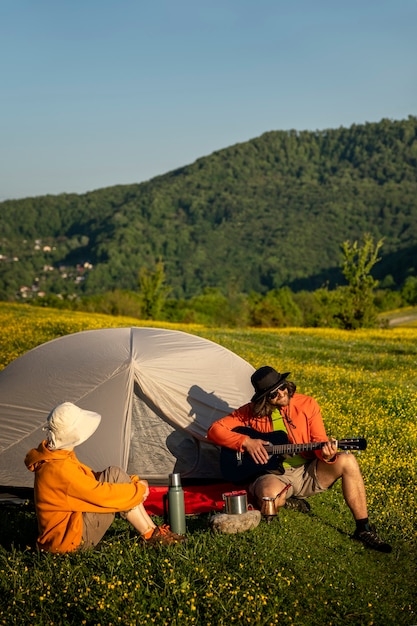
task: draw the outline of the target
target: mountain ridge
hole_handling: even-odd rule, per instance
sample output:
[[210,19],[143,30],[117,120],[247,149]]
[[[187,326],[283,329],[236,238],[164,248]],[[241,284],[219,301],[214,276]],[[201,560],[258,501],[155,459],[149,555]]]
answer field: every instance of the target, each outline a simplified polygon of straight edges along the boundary
[[[325,283],[335,284],[343,280],[339,267],[341,242],[359,240],[368,232],[377,240],[384,239],[381,262],[374,269],[380,279],[391,276],[396,286],[416,271],[417,217],[417,117],[409,116],[407,120],[372,123],[322,131],[269,131],[256,138],[216,151],[189,164],[141,183],[108,187],[82,194],[61,194],[0,202],[1,255],[0,274],[0,297],[12,298],[21,282],[30,283],[30,274],[41,274],[43,282],[49,289],[56,273],[55,291],[74,289],[82,293],[91,294],[115,288],[136,289],[140,268],[152,269],[160,258],[164,263],[167,280],[174,297],[189,297],[213,286],[223,291],[264,292],[287,285],[294,289],[314,289]],[[65,284],[60,269],[86,264],[92,268],[83,272],[82,281]],[[4,260],[17,257],[13,272]],[[42,241],[41,251],[34,252],[34,241]],[[48,272],[42,271],[45,265],[54,268]],[[53,250],[42,250],[51,243]]]

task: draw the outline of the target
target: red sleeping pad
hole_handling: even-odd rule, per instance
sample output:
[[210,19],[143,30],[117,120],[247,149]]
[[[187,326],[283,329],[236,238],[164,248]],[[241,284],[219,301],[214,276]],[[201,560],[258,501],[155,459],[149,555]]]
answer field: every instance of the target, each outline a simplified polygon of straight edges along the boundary
[[[237,487],[231,483],[217,483],[219,484],[183,486],[185,506],[185,513],[188,515],[221,511],[225,502],[222,498],[222,494],[233,490]],[[149,495],[144,504],[146,509],[149,514],[154,515],[163,516],[164,510],[163,496],[168,492],[168,486],[151,486]]]

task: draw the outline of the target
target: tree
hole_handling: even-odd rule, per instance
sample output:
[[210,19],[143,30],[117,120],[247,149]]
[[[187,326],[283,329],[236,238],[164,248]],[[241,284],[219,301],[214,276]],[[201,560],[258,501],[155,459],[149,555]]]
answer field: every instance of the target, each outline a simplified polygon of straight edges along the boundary
[[356,241],[352,244],[346,240],[342,245],[343,258],[341,266],[342,271],[348,283],[348,287],[342,287],[337,290],[340,308],[336,317],[340,320],[343,328],[350,329],[375,326],[377,313],[374,301],[374,291],[379,282],[371,276],[372,267],[379,261],[378,253],[383,244],[383,238],[375,243],[370,233],[364,235],[362,247]]
[[406,278],[406,279],[401,292],[403,299],[407,304],[412,305],[417,304],[417,276],[410,276]]
[[250,294],[250,301],[251,325],[265,327],[278,327],[299,326],[302,322],[302,313],[292,294],[291,290],[287,286],[277,290],[275,289],[268,292],[265,296],[255,293]]
[[139,280],[141,296],[143,318],[155,320],[160,319],[160,315],[166,298],[169,292],[169,288],[165,284],[165,273],[163,261],[158,260],[155,265],[155,270],[150,270],[146,268],[142,268],[139,273]]

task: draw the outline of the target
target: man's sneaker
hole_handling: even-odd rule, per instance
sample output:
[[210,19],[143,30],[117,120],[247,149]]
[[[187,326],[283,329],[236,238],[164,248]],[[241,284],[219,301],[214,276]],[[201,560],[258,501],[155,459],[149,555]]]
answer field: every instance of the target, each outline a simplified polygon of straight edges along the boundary
[[366,547],[385,553],[389,553],[393,550],[391,546],[380,539],[377,534],[373,526],[368,530],[364,530],[360,531],[356,530],[352,537],[357,540],[362,542]]
[[183,535],[180,535],[173,532],[168,525],[164,524],[160,526],[156,526],[150,538],[145,541],[146,544],[153,545],[159,544],[162,545],[170,545],[185,542],[187,538]]
[[309,513],[311,508],[309,503],[305,499],[290,497],[286,501],[284,508],[291,510],[298,511],[304,513]]

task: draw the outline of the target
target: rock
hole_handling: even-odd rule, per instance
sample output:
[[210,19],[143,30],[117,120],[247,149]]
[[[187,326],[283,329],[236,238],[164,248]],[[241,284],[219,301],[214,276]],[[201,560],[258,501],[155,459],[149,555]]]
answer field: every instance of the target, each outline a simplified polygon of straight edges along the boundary
[[261,520],[261,513],[257,510],[251,510],[240,514],[232,514],[218,513],[212,516],[209,520],[209,524],[213,531],[222,533],[231,534],[242,532],[256,528],[259,524]]

